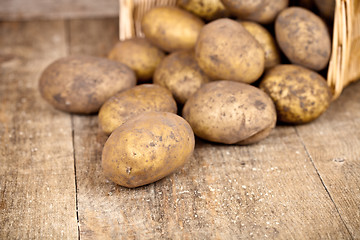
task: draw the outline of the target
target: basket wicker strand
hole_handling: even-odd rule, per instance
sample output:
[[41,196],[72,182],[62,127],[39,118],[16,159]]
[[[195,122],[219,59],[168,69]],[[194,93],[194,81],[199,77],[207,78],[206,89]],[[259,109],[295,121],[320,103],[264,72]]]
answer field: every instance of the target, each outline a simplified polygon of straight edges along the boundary
[[327,80],[329,85],[333,91],[335,100],[340,95],[344,87],[348,85],[351,82],[358,80],[360,77],[360,67],[359,69],[360,61],[360,1],[356,0],[336,0],[336,5],[334,19],[334,25],[332,49],[332,53],[329,65]]
[[[333,92],[333,100],[339,97],[344,87],[354,81],[359,80],[360,76],[360,0],[336,0],[332,46],[332,52],[329,64],[327,79],[328,84]],[[141,20],[144,14],[153,7],[160,6],[171,6],[176,5],[176,0],[119,0],[120,13],[119,20],[119,36],[120,40],[123,40],[131,38],[135,36],[143,37],[143,34],[141,30]]]

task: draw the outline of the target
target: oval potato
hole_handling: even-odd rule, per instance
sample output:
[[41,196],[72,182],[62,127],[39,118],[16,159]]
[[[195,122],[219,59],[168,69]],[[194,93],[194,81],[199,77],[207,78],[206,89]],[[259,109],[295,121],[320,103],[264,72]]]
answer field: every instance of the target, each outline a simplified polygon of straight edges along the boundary
[[274,127],[276,123],[276,113],[274,105],[272,101],[268,95],[259,89],[248,84],[230,81],[215,81],[203,85],[186,103],[183,109],[183,116],[189,123],[193,129],[194,133],[201,138],[211,141],[228,144],[242,144],[253,143],[266,137]]
[[275,104],[279,121],[296,124],[307,123],[317,118],[329,107],[332,97],[330,89],[327,85],[326,80],[319,74],[313,71],[300,66],[284,64],[286,65],[279,65],[267,71],[260,84],[260,88],[264,90],[271,97]]
[[324,69],[327,65],[329,61],[331,48],[331,40],[326,26],[322,19],[310,11],[300,7],[291,7],[282,11],[278,16],[275,22],[275,27],[276,39],[281,49],[291,62],[317,71]]
[[204,24],[204,22],[198,17],[184,10],[174,7],[156,7],[158,8],[153,8],[145,14],[142,20],[142,29],[147,39],[156,46],[165,51],[170,52],[181,50],[188,50],[194,48],[197,39],[200,31]]
[[189,159],[193,152],[195,144],[194,134],[190,126],[184,119],[174,113],[146,112],[129,120],[114,131],[110,136],[106,142],[102,154],[102,166],[105,177],[122,186],[132,188],[148,184],[156,181],[170,174],[183,166]]
[[233,20],[227,19],[218,19],[204,26],[200,33],[195,49],[196,59],[201,69],[211,78],[215,80],[224,79],[248,83],[251,83],[255,81],[260,77],[264,70],[265,58],[265,53],[261,46],[241,24]]
[[265,69],[270,68],[281,63],[281,57],[276,43],[269,31],[259,24],[254,22],[246,21],[242,21],[241,23],[244,28],[257,40],[263,49],[265,54]]
[[264,4],[264,0],[222,0],[223,3],[228,10],[240,18],[256,12],[262,8]]
[[103,132],[109,134],[129,119],[144,112],[150,111],[163,112],[168,112],[177,113],[177,105],[170,91],[163,87],[153,84],[142,84],[128,90],[121,92],[107,100],[100,109],[98,117],[99,117],[99,125]]
[[208,21],[209,21],[223,17],[226,17],[230,14],[222,3],[221,0],[177,0],[177,6],[178,6],[204,19]]
[[289,3],[289,0],[264,0],[263,3],[262,7],[256,11],[250,14],[243,17],[241,18],[248,20],[254,21],[263,24],[269,24],[273,22],[280,11],[281,11],[287,7]]
[[68,112],[86,114],[97,112],[103,103],[109,98],[119,92],[135,86],[136,82],[136,78],[133,71],[125,65],[120,63],[101,58],[89,56],[71,56],[59,59],[48,66],[43,72],[39,81],[39,87],[42,97],[57,109]]
[[180,103],[184,104],[188,98],[196,92],[201,86],[203,84],[210,80],[200,68],[195,60],[195,56],[193,51],[179,51],[166,56],[156,70],[154,76],[154,83],[162,86],[170,90],[174,96],[175,100]]
[[109,59],[125,64],[129,67],[135,72],[138,82],[146,82],[152,79],[155,69],[165,56],[164,52],[157,48],[144,38],[134,38],[119,42],[113,47],[113,48],[108,55]]

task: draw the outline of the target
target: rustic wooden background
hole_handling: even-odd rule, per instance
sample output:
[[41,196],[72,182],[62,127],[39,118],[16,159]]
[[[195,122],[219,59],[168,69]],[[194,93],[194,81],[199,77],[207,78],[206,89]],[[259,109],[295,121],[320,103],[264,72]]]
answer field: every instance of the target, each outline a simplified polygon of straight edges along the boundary
[[117,17],[119,13],[119,7],[118,0],[0,0],[0,20],[25,20],[44,19],[75,18],[98,17]]
[[0,239],[240,239],[244,238],[263,239],[360,239],[360,82],[350,85],[324,115],[310,124],[298,126],[278,126],[266,140],[252,146],[229,146],[210,143],[197,139],[195,152],[190,162],[181,170],[153,184],[135,189],[128,189],[115,185],[104,178],[100,164],[102,147],[107,138],[98,129],[97,116],[82,116],[57,111],[41,99],[37,86],[39,77],[43,69],[55,59],[72,54],[87,54],[104,57],[117,40],[118,32],[117,18],[105,18],[88,19],[0,22]]

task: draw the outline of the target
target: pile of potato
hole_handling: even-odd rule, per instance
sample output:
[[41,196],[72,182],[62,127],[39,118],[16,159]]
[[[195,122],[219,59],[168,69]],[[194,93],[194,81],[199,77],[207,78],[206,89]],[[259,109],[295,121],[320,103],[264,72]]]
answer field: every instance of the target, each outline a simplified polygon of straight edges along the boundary
[[[142,19],[142,29],[146,38],[134,38],[117,43],[110,52],[107,59],[88,56],[71,56],[57,60],[45,69],[40,79],[39,87],[42,97],[58,109],[73,113],[86,114],[99,112],[99,125],[101,130],[110,136],[104,146],[102,160],[104,176],[122,186],[135,187],[151,183],[166,176],[182,167],[191,156],[195,146],[194,135],[209,141],[226,144],[253,144],[267,137],[278,121],[293,124],[307,123],[319,117],[329,106],[332,96],[324,78],[317,72],[326,68],[330,57],[331,41],[327,26],[323,20],[308,9],[297,6],[289,6],[288,0],[178,0],[177,7],[164,6],[151,9]],[[332,8],[318,8],[324,17],[331,16]]]

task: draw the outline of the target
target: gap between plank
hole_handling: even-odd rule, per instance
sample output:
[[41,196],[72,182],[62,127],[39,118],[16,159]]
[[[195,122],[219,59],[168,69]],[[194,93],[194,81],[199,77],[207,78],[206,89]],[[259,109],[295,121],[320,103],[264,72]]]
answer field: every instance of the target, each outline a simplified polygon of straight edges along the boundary
[[73,114],[71,114],[71,118],[72,136],[72,140],[73,152],[74,168],[75,186],[75,191],[76,209],[77,226],[78,234],[78,239],[80,240],[80,224],[78,210],[78,190],[77,183],[76,166],[76,160],[75,143],[75,136],[74,121]]
[[[74,117],[72,113],[71,116],[71,120],[72,140],[73,152],[74,170],[75,190],[76,211],[77,226],[77,230],[78,240],[80,240],[80,224],[78,210],[78,192],[76,168],[76,161],[75,142],[75,134],[74,121]],[[70,49],[71,40],[70,21],[71,20],[64,20],[65,36],[66,40],[65,38],[67,48],[66,50],[66,54],[68,57],[71,53]]]
[[300,136],[296,127],[295,125],[294,128],[294,129],[306,153],[306,154],[310,160],[310,161],[314,168],[325,190],[334,206],[340,218],[344,225],[352,240],[354,240],[354,238],[351,233],[342,216],[341,215],[339,210],[328,189],[325,184],[325,183],[320,174],[314,162],[312,157],[309,152],[305,144]]

